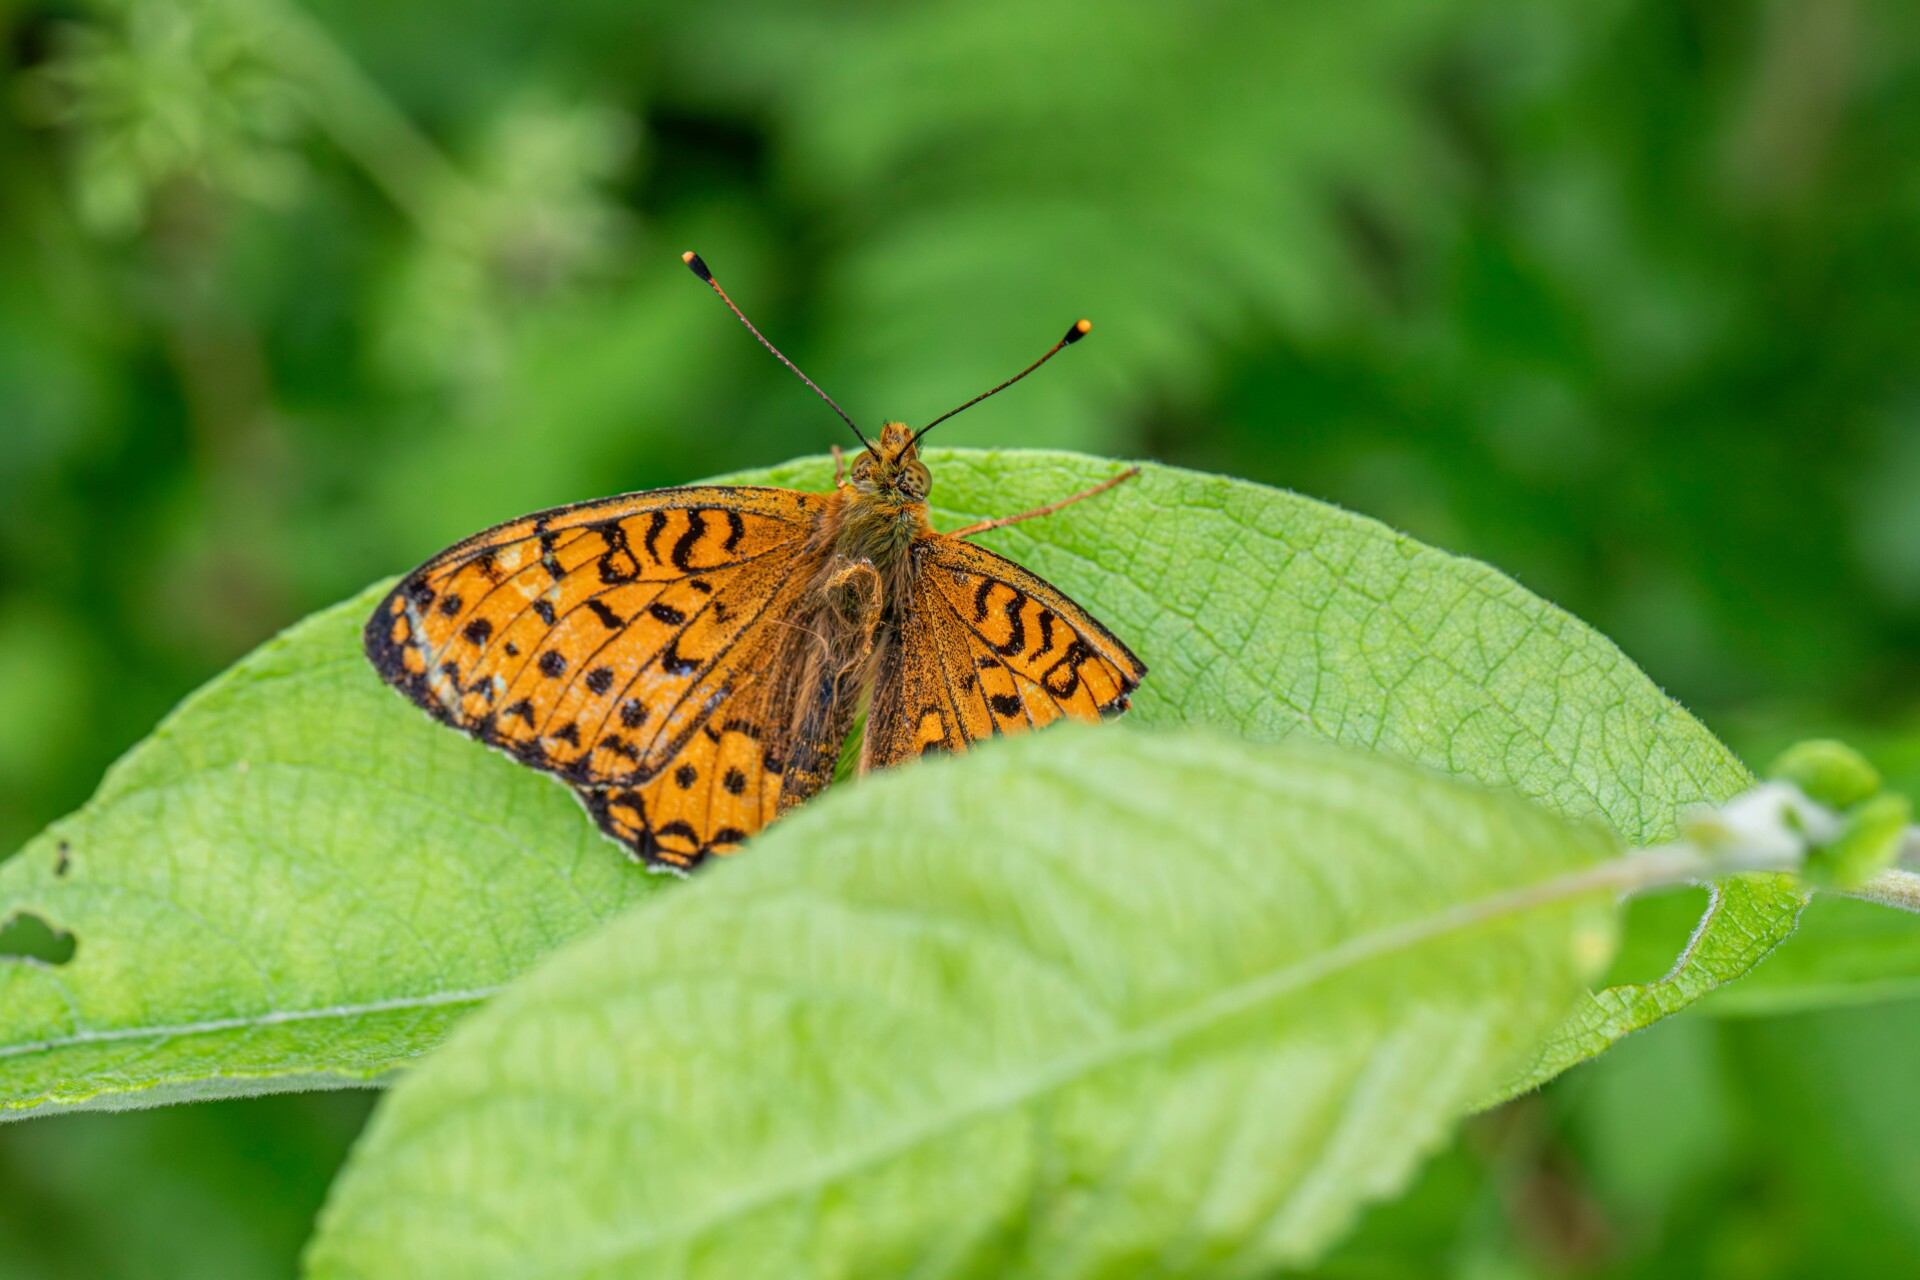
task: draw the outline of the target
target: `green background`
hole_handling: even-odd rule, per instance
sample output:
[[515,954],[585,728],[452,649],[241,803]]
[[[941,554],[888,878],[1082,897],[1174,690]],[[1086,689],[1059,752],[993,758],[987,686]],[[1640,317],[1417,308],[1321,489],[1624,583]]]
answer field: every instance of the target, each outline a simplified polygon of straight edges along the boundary
[[[105,767],[182,695],[277,629],[487,523],[536,507],[816,453],[847,433],[747,338],[676,260],[697,247],[751,316],[860,420],[925,420],[1021,367],[1083,313],[1095,336],[1018,390],[939,429],[948,444],[1062,446],[1225,471],[1333,500],[1495,565],[1598,626],[1755,763],[1787,737],[1841,731],[1912,777],[1920,565],[1920,9],[1894,0],[1173,5],[476,3],[453,7],[263,1],[0,4],[0,849],[83,801]],[[1920,1124],[1910,1106],[1920,1011],[1899,1001],[1764,1019],[1687,1015],[1642,1034],[1539,1094],[1472,1122],[1406,1201],[1374,1213],[1328,1274],[1485,1277],[1897,1275],[1920,1246]],[[341,1093],[0,1126],[0,1273],[9,1276],[284,1276],[370,1097]]]

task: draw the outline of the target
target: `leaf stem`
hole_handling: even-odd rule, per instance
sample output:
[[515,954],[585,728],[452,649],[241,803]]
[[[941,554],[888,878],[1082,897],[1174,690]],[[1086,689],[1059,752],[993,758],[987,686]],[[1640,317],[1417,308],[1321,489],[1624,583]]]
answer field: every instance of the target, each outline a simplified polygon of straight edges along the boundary
[[323,24],[292,0],[252,0],[241,10],[270,25],[282,42],[282,60],[314,96],[314,116],[334,143],[355,160],[398,207],[424,229],[430,229],[446,196],[464,194],[471,185],[467,177],[345,51]]
[[1883,872],[1859,885],[1845,891],[1845,895],[1920,914],[1920,873],[1910,870],[1895,868]]

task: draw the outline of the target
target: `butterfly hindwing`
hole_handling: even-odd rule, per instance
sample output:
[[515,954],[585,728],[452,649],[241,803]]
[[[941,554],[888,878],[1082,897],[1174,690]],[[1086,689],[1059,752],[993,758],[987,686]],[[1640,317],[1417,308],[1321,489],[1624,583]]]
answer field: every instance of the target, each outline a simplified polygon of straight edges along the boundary
[[886,767],[931,751],[957,751],[992,734],[1022,732],[1062,718],[1091,721],[1122,711],[1147,668],[1086,611],[1045,580],[987,549],[938,533],[917,543],[914,597],[876,681],[862,755],[863,768]]
[[446,550],[399,583],[369,620],[366,650],[381,675],[432,715],[574,785],[604,829],[653,862],[682,868],[738,842],[770,821],[779,807],[794,718],[775,695],[805,653],[783,624],[803,602],[807,573],[799,565],[825,499],[796,491],[734,486],[699,486],[655,491],[563,508],[507,523]]

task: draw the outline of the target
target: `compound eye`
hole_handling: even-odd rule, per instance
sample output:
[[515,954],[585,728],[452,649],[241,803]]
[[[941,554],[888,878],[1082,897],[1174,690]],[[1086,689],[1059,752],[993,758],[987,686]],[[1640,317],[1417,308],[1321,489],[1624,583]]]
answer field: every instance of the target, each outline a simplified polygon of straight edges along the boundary
[[863,481],[869,477],[871,471],[872,459],[870,454],[862,453],[853,462],[850,469],[850,475],[853,479]]
[[916,460],[910,463],[904,472],[902,479],[902,488],[917,499],[927,498],[931,488],[931,474],[927,467]]

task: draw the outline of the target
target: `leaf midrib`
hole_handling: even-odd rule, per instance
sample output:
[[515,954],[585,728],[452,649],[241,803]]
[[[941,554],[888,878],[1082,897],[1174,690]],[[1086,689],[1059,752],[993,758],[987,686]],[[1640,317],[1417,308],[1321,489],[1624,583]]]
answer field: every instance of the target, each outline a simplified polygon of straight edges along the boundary
[[501,985],[490,987],[438,992],[353,1004],[343,1004],[291,1010],[270,1010],[265,1013],[166,1025],[113,1028],[76,1032],[63,1036],[0,1046],[0,1059],[95,1044],[131,1041],[147,1038],[169,1039],[332,1018],[345,1019],[380,1013],[416,1010],[456,1004],[485,1002],[505,988]]

